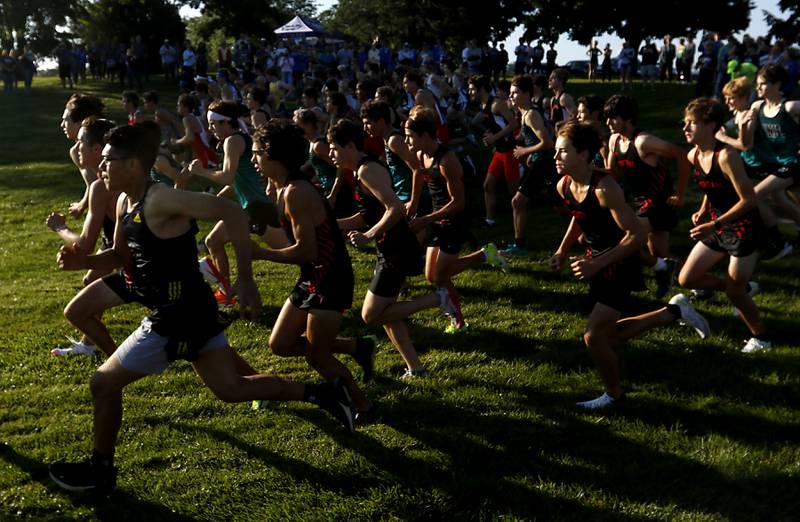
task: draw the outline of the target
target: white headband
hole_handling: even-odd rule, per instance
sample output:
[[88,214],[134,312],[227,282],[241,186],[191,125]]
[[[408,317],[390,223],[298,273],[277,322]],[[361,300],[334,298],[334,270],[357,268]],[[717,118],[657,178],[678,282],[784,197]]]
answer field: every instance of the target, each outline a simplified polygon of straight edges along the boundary
[[208,111],[207,116],[208,120],[213,121],[230,121],[233,119],[231,118],[223,115],[212,111]]

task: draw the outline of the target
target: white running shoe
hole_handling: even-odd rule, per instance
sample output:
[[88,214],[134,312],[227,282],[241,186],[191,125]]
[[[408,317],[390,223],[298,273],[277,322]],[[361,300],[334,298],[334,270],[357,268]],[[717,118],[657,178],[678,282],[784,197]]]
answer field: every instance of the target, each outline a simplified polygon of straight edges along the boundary
[[67,336],[68,342],[69,340],[72,346],[68,347],[57,347],[51,350],[51,355],[55,356],[74,355],[86,355],[91,356],[95,354],[98,349],[93,345],[87,344]]
[[[754,281],[750,281],[748,284],[750,288],[747,293],[751,298],[760,292],[760,285]],[[741,313],[738,309],[734,307],[732,311],[732,316],[736,318],[740,317]]]
[[747,342],[741,351],[744,353],[752,353],[764,350],[772,347],[771,342],[761,340],[755,337],[751,337]]
[[464,323],[463,317],[460,308],[452,298],[447,288],[443,287],[436,288],[436,293],[439,298],[439,308],[455,322],[460,324]]
[[576,406],[590,410],[599,410],[617,406],[621,406],[624,402],[624,394],[617,399],[615,399],[606,393],[597,398],[592,400],[576,403]]
[[681,314],[680,324],[689,326],[695,329],[701,339],[705,339],[711,335],[710,327],[706,319],[694,309],[689,300],[684,294],[680,293],[670,299],[669,304],[676,305],[680,308]]
[[221,288],[221,275],[209,256],[205,256],[198,261],[199,269],[206,282],[213,287]]

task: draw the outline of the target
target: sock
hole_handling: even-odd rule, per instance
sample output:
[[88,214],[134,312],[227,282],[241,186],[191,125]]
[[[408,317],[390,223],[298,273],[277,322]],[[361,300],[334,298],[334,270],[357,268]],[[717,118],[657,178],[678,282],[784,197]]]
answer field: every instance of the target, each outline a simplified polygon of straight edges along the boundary
[[486,218],[485,217],[485,221],[488,225],[492,225],[496,224],[496,221],[494,219]]
[[526,238],[524,237],[515,237],[515,244],[518,248],[523,249],[526,247]]
[[667,269],[667,264],[664,258],[662,258],[658,257],[654,266],[652,267],[654,271],[662,271]]
[[680,306],[679,306],[675,304],[667,304],[666,307],[669,313],[673,315],[676,320],[678,320],[682,318],[681,309],[680,311]]
[[94,449],[91,459],[94,463],[104,467],[112,467],[114,457],[113,453],[109,455],[110,454],[104,454]]
[[303,401],[308,402],[314,404],[318,404],[320,396],[325,385],[325,383],[318,384],[306,384],[303,393]]

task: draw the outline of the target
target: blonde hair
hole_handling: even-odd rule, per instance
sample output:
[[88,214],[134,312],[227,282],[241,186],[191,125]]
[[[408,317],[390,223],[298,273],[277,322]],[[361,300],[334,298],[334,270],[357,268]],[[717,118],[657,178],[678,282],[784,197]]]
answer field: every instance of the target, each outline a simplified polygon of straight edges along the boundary
[[722,90],[723,96],[734,98],[749,97],[752,90],[752,86],[749,79],[743,76],[732,80],[726,83]]

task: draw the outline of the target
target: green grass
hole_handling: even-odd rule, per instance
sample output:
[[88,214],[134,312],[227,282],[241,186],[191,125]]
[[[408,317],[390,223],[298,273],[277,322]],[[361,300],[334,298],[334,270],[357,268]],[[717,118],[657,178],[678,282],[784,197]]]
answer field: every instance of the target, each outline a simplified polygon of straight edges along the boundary
[[[91,448],[91,404],[87,382],[100,360],[51,358],[48,350],[73,333],[60,311],[80,287],[81,274],[58,272],[53,260],[60,241],[43,226],[47,214],[79,198],[83,184],[67,156],[68,145],[58,126],[66,95],[51,79],[39,79],[33,92],[0,97],[0,419],[0,519],[203,520],[348,519],[797,520],[800,504],[800,361],[797,348],[800,281],[798,256],[759,266],[755,277],[765,290],[756,299],[779,342],[770,352],[746,357],[738,351],[747,332],[725,303],[702,306],[715,334],[704,343],[679,326],[654,331],[617,349],[630,403],[625,416],[594,416],[575,411],[573,402],[596,395],[601,388],[580,338],[587,315],[584,286],[565,274],[549,274],[544,263],[559,241],[563,225],[543,204],[531,211],[529,238],[533,254],[529,261],[515,261],[510,276],[479,267],[458,278],[471,330],[458,338],[442,334],[445,319],[436,311],[421,312],[410,321],[412,335],[431,376],[408,384],[396,379],[404,366],[381,332],[376,381],[365,389],[380,405],[384,420],[349,436],[325,414],[302,404],[278,405],[254,412],[246,405],[226,405],[214,399],[185,362],[174,365],[162,375],[145,379],[126,389],[124,422],[118,443],[119,493],[109,500],[65,494],[47,479],[47,463],[83,458]],[[271,356],[267,345],[270,329],[297,273],[296,268],[260,263],[255,268],[266,310],[257,322],[235,322],[228,332],[233,345],[258,369],[307,382],[318,379],[304,361]],[[691,96],[691,87],[667,86],[642,96],[643,126],[677,142],[681,107]],[[106,322],[119,342],[135,327],[145,311],[133,304],[107,313]],[[373,257],[353,252],[359,304],[369,282]],[[687,218],[698,200],[694,191],[672,245],[679,256],[688,253]],[[88,88],[106,97],[115,118],[122,121],[116,87],[92,82]],[[347,313],[343,333],[350,335],[366,331],[356,310]],[[492,235],[505,240],[512,236],[507,213]],[[428,292],[427,284],[415,279],[412,294]],[[577,95],[589,92],[589,84],[577,83],[570,90]],[[606,97],[614,86],[591,88]]]

